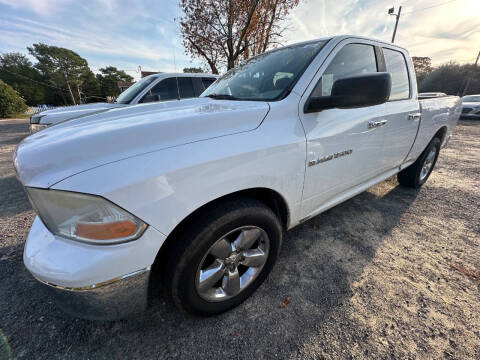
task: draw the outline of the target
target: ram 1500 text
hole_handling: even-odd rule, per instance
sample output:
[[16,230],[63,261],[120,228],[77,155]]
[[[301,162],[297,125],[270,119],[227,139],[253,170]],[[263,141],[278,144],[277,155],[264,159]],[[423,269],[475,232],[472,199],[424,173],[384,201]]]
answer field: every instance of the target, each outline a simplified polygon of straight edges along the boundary
[[462,111],[459,97],[444,97],[418,101],[414,71],[408,51],[393,44],[356,36],[337,36],[287,46],[264,53],[227,72],[198,98],[126,107],[63,123],[32,135],[21,142],[14,157],[16,171],[38,215],[33,224],[25,246],[23,262],[36,279],[54,294],[60,307],[80,317],[108,319],[119,317],[144,308],[149,291],[162,278],[176,305],[187,312],[207,315],[220,313],[237,305],[250,296],[265,279],[279,256],[283,232],[396,174],[401,185],[419,188],[429,177],[442,147],[448,140]]

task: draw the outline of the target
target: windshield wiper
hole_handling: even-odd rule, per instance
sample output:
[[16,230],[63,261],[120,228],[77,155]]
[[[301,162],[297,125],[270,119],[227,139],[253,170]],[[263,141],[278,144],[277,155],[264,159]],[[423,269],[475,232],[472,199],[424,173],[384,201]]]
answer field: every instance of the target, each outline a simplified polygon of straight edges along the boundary
[[227,94],[217,94],[213,93],[205,96],[208,97],[215,99],[228,100],[242,100],[234,96]]

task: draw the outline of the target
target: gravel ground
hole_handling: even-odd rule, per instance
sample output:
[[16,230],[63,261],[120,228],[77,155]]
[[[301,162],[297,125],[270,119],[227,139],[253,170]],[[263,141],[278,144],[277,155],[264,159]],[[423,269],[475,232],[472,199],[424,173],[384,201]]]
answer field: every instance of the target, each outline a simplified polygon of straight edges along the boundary
[[69,318],[56,310],[54,305],[37,290],[35,281],[24,268],[22,261],[23,244],[34,215],[14,174],[11,159],[14,147],[27,133],[26,121],[0,121],[0,358],[6,357],[37,359],[102,359],[123,358],[174,359],[178,358],[229,359],[285,358],[294,359],[349,358],[433,358],[480,359],[480,122],[460,122],[448,148],[443,150],[432,176],[420,191],[400,187],[395,179],[388,180],[294,229],[288,233],[279,261],[267,280],[250,299],[234,310],[213,318],[198,318],[181,314],[169,302],[162,299],[155,300],[145,314],[134,319],[101,323]]

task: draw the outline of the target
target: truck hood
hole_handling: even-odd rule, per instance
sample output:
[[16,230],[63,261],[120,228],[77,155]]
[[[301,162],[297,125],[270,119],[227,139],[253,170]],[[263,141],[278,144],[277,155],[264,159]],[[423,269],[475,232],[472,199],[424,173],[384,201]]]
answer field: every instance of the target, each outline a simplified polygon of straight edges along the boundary
[[126,106],[125,104],[107,103],[93,103],[87,104],[63,107],[58,108],[41,112],[38,116],[40,116],[40,124],[48,125],[52,125],[81,116],[83,116],[106,111],[110,109],[122,107]]
[[208,98],[195,98],[186,100],[130,106],[117,109],[68,121],[38,132],[26,138],[18,145],[14,157],[14,164],[19,178],[25,186],[47,188],[60,181],[75,174],[112,162],[166,148],[255,129],[260,125],[269,110],[269,103],[261,102],[216,100]]

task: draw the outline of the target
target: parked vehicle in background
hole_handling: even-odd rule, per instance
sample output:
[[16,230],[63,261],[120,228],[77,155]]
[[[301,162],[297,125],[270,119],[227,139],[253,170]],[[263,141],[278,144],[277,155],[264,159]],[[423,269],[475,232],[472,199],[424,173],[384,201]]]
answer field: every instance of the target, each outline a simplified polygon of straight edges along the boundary
[[418,95],[418,99],[426,99],[431,98],[442,97],[447,96],[447,94],[440,92],[426,92],[422,93],[419,93]]
[[375,184],[397,174],[401,185],[417,188],[423,185],[433,170],[441,148],[447,143],[461,113],[461,100],[453,96],[418,101],[413,65],[408,51],[393,44],[356,36],[338,36],[291,45],[262,54],[229,71],[198,98],[128,107],[59,124],[27,138],[19,144],[14,159],[16,171],[38,216],[32,226],[24,249],[24,262],[27,268],[55,297],[59,306],[77,316],[91,318],[115,318],[145,308],[150,288],[159,285],[162,276],[176,305],[184,311],[205,315],[216,314],[236,306],[249,297],[265,279],[279,256],[283,232],[364,191]]
[[480,94],[476,94],[478,95],[471,95],[463,96],[462,99],[463,104],[462,113],[460,117],[463,120],[480,120]]
[[175,73],[160,73],[148,76],[135,83],[126,90],[120,94],[114,103],[94,103],[56,108],[51,110],[42,111],[31,116],[30,121],[30,128],[31,134],[52,125],[71,119],[102,112],[112,109],[143,103],[173,100],[178,100],[188,98],[197,97],[216,80],[220,76],[211,74]]

